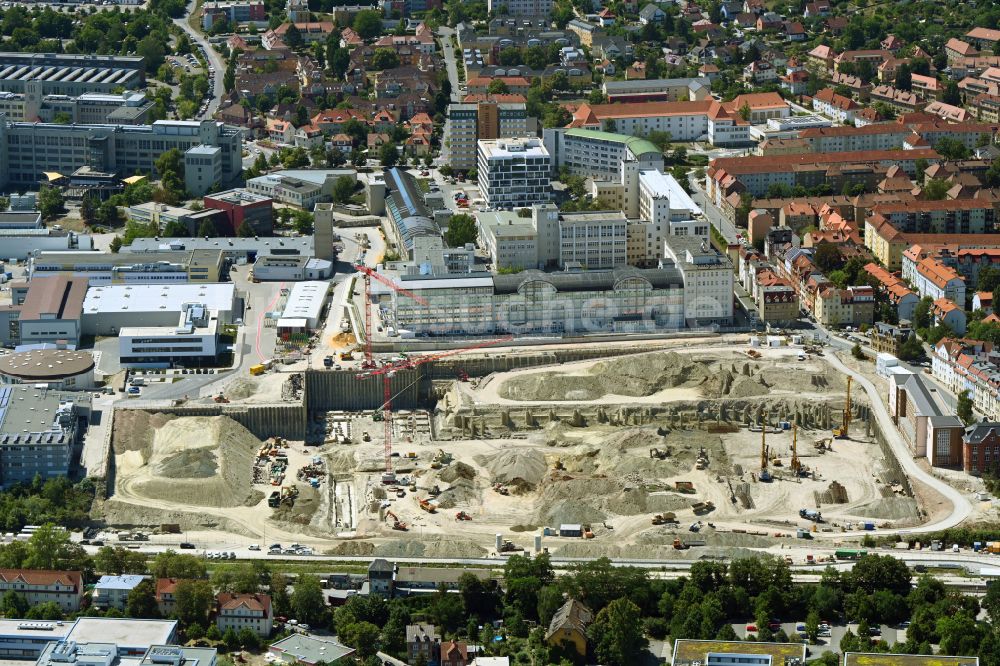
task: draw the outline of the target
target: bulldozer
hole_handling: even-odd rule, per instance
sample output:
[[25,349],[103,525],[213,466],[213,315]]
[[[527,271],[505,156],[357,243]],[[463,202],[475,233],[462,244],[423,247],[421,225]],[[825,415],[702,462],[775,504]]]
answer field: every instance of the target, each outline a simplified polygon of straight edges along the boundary
[[512,552],[520,550],[512,541],[504,539],[501,544],[499,551],[502,553],[508,552]]
[[439,449],[432,459],[431,466],[432,469],[439,469],[449,464],[453,461],[453,457],[451,454],[447,453],[441,449]]

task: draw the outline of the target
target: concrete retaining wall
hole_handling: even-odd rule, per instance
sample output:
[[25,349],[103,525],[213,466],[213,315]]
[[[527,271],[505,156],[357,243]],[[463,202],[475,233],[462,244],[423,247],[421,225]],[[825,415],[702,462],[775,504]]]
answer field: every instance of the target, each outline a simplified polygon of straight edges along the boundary
[[180,416],[228,416],[245,427],[259,439],[266,439],[272,436],[280,436],[292,439],[304,439],[307,425],[305,407],[301,404],[286,404],[239,406],[220,404],[221,405],[185,406],[143,407],[146,411],[173,414]]
[[[357,378],[357,370],[306,370],[305,377],[306,410],[311,413],[317,411],[356,411],[380,408],[384,401],[383,381],[382,377]],[[391,379],[391,391],[393,407],[403,409],[417,408],[428,394],[429,384],[426,380],[425,365],[414,369],[397,371]]]

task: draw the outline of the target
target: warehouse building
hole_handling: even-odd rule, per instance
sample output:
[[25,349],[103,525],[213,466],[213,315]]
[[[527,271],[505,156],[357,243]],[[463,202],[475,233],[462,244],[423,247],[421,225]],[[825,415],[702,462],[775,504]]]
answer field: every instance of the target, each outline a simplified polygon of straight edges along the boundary
[[291,290],[284,309],[277,325],[279,334],[314,330],[321,325],[322,315],[330,294],[331,286],[329,282],[321,281],[296,282]]
[[385,172],[385,185],[389,194],[386,199],[386,212],[388,216],[393,237],[392,242],[398,247],[406,250],[406,259],[412,259],[415,238],[423,236],[441,237],[441,230],[433,218],[433,214],[427,207],[414,178],[404,170],[399,168],[393,168]]
[[68,476],[74,449],[80,442],[85,430],[83,423],[90,410],[90,396],[86,393],[67,393],[34,386],[0,386],[0,487],[7,488],[14,484],[31,482],[37,475],[44,479]]
[[124,175],[147,174],[155,176],[155,161],[164,151],[176,148],[183,154],[186,189],[194,195],[205,194],[213,183],[226,183],[238,177],[242,170],[242,129],[211,120],[192,121],[157,120],[151,125],[78,124],[74,125],[0,122],[0,187],[34,188],[45,173],[63,177],[87,166],[93,172]]
[[684,279],[677,268],[638,269],[630,267],[619,267],[612,270],[552,273],[530,270],[508,275],[463,276],[396,276],[394,283],[426,300],[425,306],[381,284],[373,284],[373,293],[389,314],[388,326],[420,336],[456,336],[506,334],[529,335],[574,335],[592,333],[632,333],[684,329]]
[[0,92],[27,93],[29,84],[39,83],[38,92],[43,95],[54,94],[77,96],[87,93],[113,93],[116,89],[137,90],[145,88],[145,58],[138,56],[66,54],[62,53],[34,53],[4,52],[0,55]]
[[253,279],[260,281],[288,281],[319,280],[331,278],[333,271],[333,265],[331,261],[300,255],[283,256],[275,255],[263,255],[258,257],[253,266]]
[[207,310],[216,312],[219,324],[231,324],[235,318],[242,315],[242,299],[238,299],[234,284],[229,283],[209,284],[183,284],[155,285],[143,284],[96,286],[89,289],[83,302],[83,314],[82,327],[85,334],[108,336],[118,335],[121,329],[129,327],[176,327],[179,315],[188,304],[199,304]]
[[146,261],[156,260],[149,255],[187,251],[219,251],[224,261],[232,263],[251,263],[261,256],[319,256],[315,238],[310,236],[292,237],[275,236],[277,237],[217,238],[135,238],[131,245],[122,248],[121,253],[144,256]]
[[43,384],[53,390],[87,390],[94,387],[95,358],[88,352],[64,349],[39,348],[0,356],[0,384]]
[[32,280],[38,277],[64,274],[74,277],[86,278],[92,286],[116,284],[181,284],[190,282],[214,283],[219,281],[223,265],[222,250],[205,248],[163,251],[156,254],[123,252],[116,253],[44,251],[29,258],[28,270]]
[[[4,225],[0,227],[0,258],[6,260],[11,259],[24,260],[34,253],[40,251],[88,251],[93,250],[93,244],[91,236],[70,231],[48,228],[11,228]],[[12,213],[2,215],[19,216],[28,220],[38,214],[26,213]]]

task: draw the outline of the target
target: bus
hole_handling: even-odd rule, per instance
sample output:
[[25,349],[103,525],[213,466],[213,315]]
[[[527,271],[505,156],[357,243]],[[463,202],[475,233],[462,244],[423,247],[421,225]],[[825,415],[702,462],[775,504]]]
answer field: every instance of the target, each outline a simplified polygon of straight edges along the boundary
[[849,549],[844,549],[835,551],[835,558],[839,560],[857,560],[867,555],[867,551],[863,550]]

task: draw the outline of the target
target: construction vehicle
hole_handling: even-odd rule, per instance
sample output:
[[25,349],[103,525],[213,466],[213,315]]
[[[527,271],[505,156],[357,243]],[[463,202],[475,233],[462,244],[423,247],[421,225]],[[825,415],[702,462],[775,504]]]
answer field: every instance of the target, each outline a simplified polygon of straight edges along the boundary
[[438,485],[434,485],[431,489],[428,490],[428,494],[432,496],[433,497],[437,497],[441,492],[440,488]]
[[675,514],[670,512],[663,514],[657,514],[653,516],[652,521],[653,525],[677,524],[677,522]]
[[697,502],[691,505],[693,512],[697,515],[712,512],[715,508],[714,503],[710,501],[705,501],[703,502]]
[[792,424],[792,455],[790,463],[790,468],[794,475],[800,476],[803,470],[801,462],[797,454],[797,422]]
[[707,453],[704,447],[700,447],[699,453],[696,462],[696,469],[701,470],[705,469],[708,465],[709,461]]
[[369,433],[365,431],[362,435],[362,440],[366,442],[367,442],[371,441],[371,437]]
[[252,376],[257,376],[262,374],[266,371],[266,367],[262,364],[258,364],[250,367],[249,371]]
[[745,352],[750,358],[757,359],[761,358],[761,353],[753,349],[749,349]]
[[667,451],[656,448],[651,448],[649,452],[651,458],[662,460],[667,459],[668,455]]
[[272,508],[278,508],[280,505],[281,496],[279,491],[275,490],[269,495],[268,500],[268,506]]
[[772,477],[768,469],[768,459],[766,441],[767,417],[767,411],[765,410],[762,415],[761,432],[761,450],[760,469],[758,475],[758,479],[762,482],[768,482],[772,481]]
[[466,511],[460,511],[456,513],[456,520],[463,521],[469,521],[473,519]]
[[589,526],[585,526],[583,532],[583,539],[592,539],[596,537],[593,532]]
[[213,398],[213,399],[215,403],[228,403],[231,401],[227,398],[226,398],[224,394],[220,393]]
[[520,550],[512,541],[508,540],[503,540],[501,544],[499,549],[500,553],[514,552]]
[[343,361],[348,360],[353,360],[354,358],[353,353],[350,349],[346,351],[341,351],[338,355],[339,359]]
[[680,538],[675,538],[673,542],[673,548],[677,550],[684,550],[690,548],[686,544],[682,542]]
[[493,483],[493,490],[499,494],[504,495],[509,495],[509,491],[507,487],[500,483]]
[[423,498],[417,500],[421,509],[430,513],[436,513],[436,506],[427,499]]
[[393,521],[392,529],[399,531],[408,531],[408,527],[406,523],[400,521],[397,515],[390,511],[386,511],[386,517],[392,519]]
[[469,382],[469,375],[465,370],[461,368],[457,370],[457,376],[460,382]]
[[814,522],[822,522],[822,516],[820,511],[811,509],[803,508],[799,510],[799,516],[804,519],[810,520]]
[[842,418],[842,423],[840,427],[835,427],[832,431],[834,438],[839,439],[845,439],[849,437],[849,423],[851,419],[851,395],[852,377],[848,376],[847,381],[846,402]]

